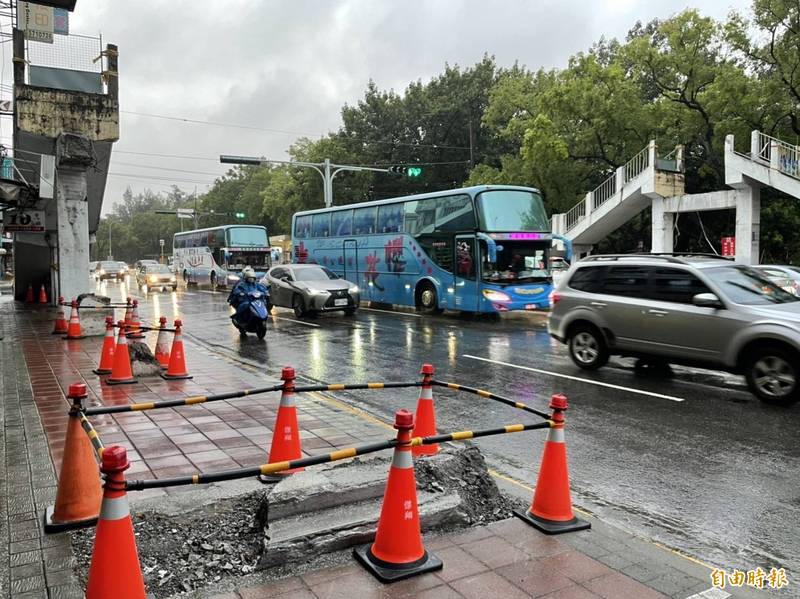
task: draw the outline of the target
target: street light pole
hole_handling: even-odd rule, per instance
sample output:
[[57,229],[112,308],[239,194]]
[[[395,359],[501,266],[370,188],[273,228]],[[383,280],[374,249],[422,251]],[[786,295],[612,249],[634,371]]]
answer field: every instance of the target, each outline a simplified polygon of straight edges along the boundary
[[113,258],[111,250],[111,228],[112,222],[110,218],[108,220],[108,235],[109,233],[108,242],[108,260],[112,260]]

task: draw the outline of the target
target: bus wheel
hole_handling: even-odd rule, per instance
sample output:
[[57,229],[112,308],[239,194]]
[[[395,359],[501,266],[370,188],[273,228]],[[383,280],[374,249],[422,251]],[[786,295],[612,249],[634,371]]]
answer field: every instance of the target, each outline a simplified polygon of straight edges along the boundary
[[417,296],[417,307],[422,311],[428,313],[439,313],[442,311],[438,306],[438,297],[436,289],[432,283],[428,282],[424,282],[418,287]]
[[217,279],[216,274],[215,272],[211,272],[210,277],[210,285],[212,290],[214,291],[218,290]]

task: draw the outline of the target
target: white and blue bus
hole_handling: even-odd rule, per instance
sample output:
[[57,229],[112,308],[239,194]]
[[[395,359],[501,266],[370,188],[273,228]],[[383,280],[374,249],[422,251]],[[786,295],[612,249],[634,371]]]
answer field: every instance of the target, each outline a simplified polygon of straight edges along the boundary
[[318,263],[360,286],[362,300],[409,306],[430,312],[448,309],[470,312],[496,313],[517,310],[548,309],[552,282],[549,264],[552,236],[540,192],[533,188],[494,185],[473,187],[295,213],[292,224],[293,261],[297,263]]
[[271,265],[271,249],[266,228],[262,226],[250,225],[227,225],[176,233],[173,239],[173,270],[188,284],[207,284],[213,288],[231,286],[239,280],[242,269],[246,266],[252,266],[259,278],[264,275]]

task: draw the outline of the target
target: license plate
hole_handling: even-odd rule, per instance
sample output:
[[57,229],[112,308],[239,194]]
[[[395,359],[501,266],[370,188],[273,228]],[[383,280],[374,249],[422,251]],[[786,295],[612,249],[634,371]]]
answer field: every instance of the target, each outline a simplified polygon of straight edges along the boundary
[[536,310],[537,308],[536,304],[526,304],[525,307],[526,310]]
[[337,306],[344,306],[348,305],[348,300],[347,298],[343,298],[341,299],[335,299],[334,301],[334,305]]

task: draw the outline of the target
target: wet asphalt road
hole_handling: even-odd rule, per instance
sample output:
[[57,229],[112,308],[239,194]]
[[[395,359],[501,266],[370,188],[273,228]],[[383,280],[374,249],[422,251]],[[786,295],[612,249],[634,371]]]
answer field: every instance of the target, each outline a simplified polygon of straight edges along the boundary
[[[567,441],[574,503],[610,522],[712,564],[732,569],[784,567],[792,580],[800,573],[800,450],[798,443],[800,404],[784,409],[764,405],[748,393],[740,377],[678,368],[671,375],[635,373],[632,360],[615,359],[597,373],[587,373],[572,365],[563,347],[548,337],[543,315],[515,315],[497,320],[481,318],[466,319],[454,314],[421,316],[411,312],[362,309],[353,317],[333,314],[297,322],[291,312],[277,308],[264,342],[251,335],[242,340],[229,322],[226,293],[193,288],[141,297],[143,317],[183,318],[187,337],[227,356],[260,366],[274,376],[283,366],[292,365],[300,377],[328,383],[416,380],[422,362],[433,363],[438,379],[484,388],[545,410],[551,393],[563,393],[568,396]],[[435,389],[438,429],[443,432],[536,421],[536,417],[476,396]],[[529,485],[534,484],[545,433],[536,431],[477,440],[491,468]],[[399,408],[415,408],[416,389],[337,393],[337,397],[389,422]],[[115,299],[124,296],[125,288],[112,282],[99,290]]]

